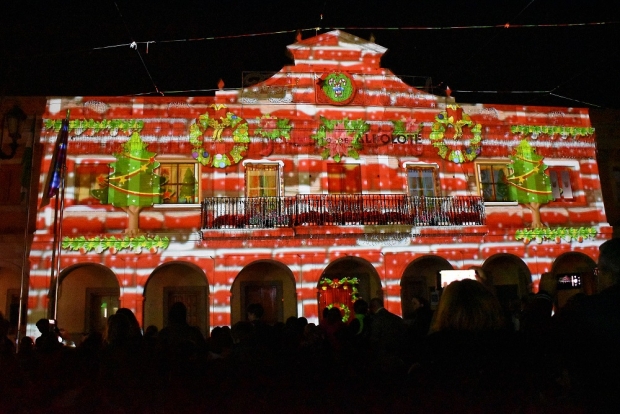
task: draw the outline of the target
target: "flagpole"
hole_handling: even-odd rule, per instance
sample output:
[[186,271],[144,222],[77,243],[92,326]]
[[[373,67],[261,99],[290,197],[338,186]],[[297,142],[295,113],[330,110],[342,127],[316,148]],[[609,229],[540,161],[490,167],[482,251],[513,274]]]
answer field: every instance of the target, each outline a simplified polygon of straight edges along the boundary
[[56,268],[56,274],[54,298],[54,306],[53,319],[56,320],[57,318],[59,287],[60,262],[61,252],[62,228],[63,213],[64,209],[65,190],[66,168],[66,163],[61,166],[61,171],[60,190],[58,195],[57,193],[57,201],[56,205],[58,208],[58,198],[60,194],[60,202],[59,213],[58,215],[60,224],[55,232]]
[[[51,260],[51,268],[50,291],[55,282],[54,278],[56,273],[57,264],[56,257],[56,248],[57,240],[56,242],[57,228],[58,204],[58,194],[57,194],[54,201],[54,208],[53,231],[53,244]],[[55,306],[56,298],[56,294],[54,291],[54,302],[52,305],[53,307],[48,306],[47,314],[48,318],[52,318],[55,319],[56,315],[56,304]]]
[[29,230],[31,206],[30,204],[33,178],[32,175],[32,167],[34,164],[34,152],[35,131],[37,118],[35,113],[32,125],[30,143],[30,167],[28,183],[25,193],[25,201],[27,208],[26,220],[24,232],[24,238],[20,288],[18,314],[18,320],[16,338],[16,352],[19,352],[19,346],[22,336],[22,331],[24,303],[24,294],[26,291],[25,285],[26,277],[26,267],[28,263],[29,249]]
[[57,318],[60,263],[60,249],[61,245],[60,241],[62,230],[62,211],[64,207],[64,196],[66,169],[66,158],[68,143],[69,119],[69,109],[65,118],[62,122],[60,131],[56,141],[48,175],[44,188],[41,206],[49,204],[50,196],[55,195],[53,231],[53,240],[51,264],[50,293],[50,298],[53,302],[48,308],[48,317],[55,319]]

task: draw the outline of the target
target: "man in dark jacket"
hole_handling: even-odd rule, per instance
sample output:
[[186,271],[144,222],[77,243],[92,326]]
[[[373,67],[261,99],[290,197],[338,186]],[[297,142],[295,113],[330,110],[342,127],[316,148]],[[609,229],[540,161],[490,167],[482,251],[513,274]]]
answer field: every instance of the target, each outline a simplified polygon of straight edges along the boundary
[[383,370],[392,371],[396,371],[404,367],[404,363],[401,358],[404,339],[405,326],[402,318],[390,312],[384,308],[383,299],[376,297],[370,300],[371,323],[370,326],[370,340],[372,349],[379,367]]

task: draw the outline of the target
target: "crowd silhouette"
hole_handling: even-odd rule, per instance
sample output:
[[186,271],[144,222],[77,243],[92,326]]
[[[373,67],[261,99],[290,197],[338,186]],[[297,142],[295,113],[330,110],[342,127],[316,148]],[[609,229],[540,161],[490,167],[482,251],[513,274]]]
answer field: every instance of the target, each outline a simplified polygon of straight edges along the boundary
[[122,308],[108,318],[106,333],[90,332],[76,347],[62,346],[60,331],[45,319],[36,324],[42,334],[34,341],[27,336],[20,341],[18,353],[8,336],[9,324],[0,314],[0,413],[231,413],[296,412],[300,413],[469,412],[517,413],[618,412],[620,374],[620,239],[613,239],[601,245],[597,273],[601,293],[574,296],[562,307],[556,306],[556,280],[550,273],[542,276],[538,294],[523,299],[518,310],[506,313],[493,291],[481,281],[467,279],[453,282],[444,288],[435,313],[423,298],[414,297],[413,312],[403,319],[385,309],[382,298],[355,301],[353,319],[346,325],[338,308],[325,309],[319,324],[310,323],[304,318],[290,317],[283,323],[269,325],[262,321],[264,311],[259,303],[248,306],[246,320],[213,329],[208,338],[187,322],[187,310],[180,301],[169,308],[168,325],[160,330],[151,325],[142,331],[132,310]]

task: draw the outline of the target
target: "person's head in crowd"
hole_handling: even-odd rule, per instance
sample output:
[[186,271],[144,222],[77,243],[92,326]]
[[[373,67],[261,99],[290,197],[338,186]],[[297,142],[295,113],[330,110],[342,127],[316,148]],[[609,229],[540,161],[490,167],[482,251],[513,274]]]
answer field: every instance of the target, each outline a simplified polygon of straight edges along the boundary
[[599,284],[599,291],[603,290],[611,286],[620,284],[620,238],[615,238],[605,242],[599,246],[598,272]]
[[81,342],[78,347],[85,350],[92,352],[98,352],[103,347],[104,343],[104,338],[102,333],[98,331],[94,330],[88,333],[85,333]]
[[0,311],[0,339],[8,335],[10,328],[10,324],[9,320],[5,319],[2,313]]
[[307,318],[303,317],[299,317],[297,320],[297,325],[301,327],[302,331],[308,323],[308,322]]
[[371,313],[376,313],[376,312],[384,307],[384,303],[382,298],[378,297],[375,297],[371,299],[369,307]]
[[131,336],[131,327],[129,319],[125,315],[117,313],[109,316],[107,321],[106,342],[111,345],[125,345],[129,340]]
[[154,338],[157,336],[158,332],[158,327],[154,325],[149,325],[146,329],[144,335],[145,338]]
[[334,306],[329,309],[327,317],[327,323],[330,324],[336,324],[342,321],[342,315],[341,311],[338,307]]
[[247,321],[239,321],[232,326],[230,334],[233,340],[234,344],[246,344],[250,342],[253,338],[255,334],[255,326],[251,322]]
[[180,302],[175,302],[170,308],[168,314],[168,323],[171,325],[183,325],[187,323],[187,309],[184,303]]
[[213,329],[211,333],[211,339],[210,343],[211,351],[215,353],[220,354],[225,350],[231,348],[233,345],[233,340],[230,328],[218,326]]
[[438,331],[446,330],[459,331],[480,331],[497,330],[505,327],[502,308],[496,296],[480,282],[470,279],[451,282],[443,291],[439,304],[433,330]]
[[430,304],[427,299],[421,296],[416,295],[412,297],[411,302],[412,308],[414,312],[418,311],[418,309],[425,308],[430,309]]
[[264,309],[262,305],[258,303],[253,303],[249,305],[248,306],[246,310],[247,318],[248,321],[252,322],[261,320],[264,314]]
[[116,314],[122,314],[126,316],[130,324],[131,331],[130,333],[132,337],[142,337],[142,331],[139,323],[133,311],[128,308],[119,308],[116,312]]
[[369,306],[367,302],[363,299],[359,299],[354,302],[353,307],[354,311],[356,315],[367,315],[369,310]]
[[32,338],[28,336],[25,336],[19,340],[19,353],[22,354],[31,354],[34,350],[34,342]]
[[295,316],[292,316],[288,317],[285,323],[285,327],[288,329],[292,329],[294,330],[297,326],[297,317]]
[[41,334],[45,334],[49,332],[50,330],[50,324],[48,319],[42,318],[43,319],[39,319],[36,323],[36,326],[39,331]]

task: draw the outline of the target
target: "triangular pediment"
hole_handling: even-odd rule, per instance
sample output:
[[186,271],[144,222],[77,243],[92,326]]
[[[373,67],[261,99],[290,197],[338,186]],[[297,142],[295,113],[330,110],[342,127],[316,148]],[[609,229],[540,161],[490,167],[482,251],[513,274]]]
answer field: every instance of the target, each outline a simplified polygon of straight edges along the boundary
[[295,62],[295,66],[303,65],[316,66],[327,66],[332,65],[337,61],[339,66],[344,67],[353,67],[359,65],[364,65],[368,69],[380,69],[380,59],[388,49],[375,43],[338,30],[334,30],[311,38],[306,39],[288,46],[288,48]]
[[[381,58],[388,49],[373,42],[339,30],[335,30],[290,44],[288,49],[294,60],[294,64],[284,67],[277,73],[267,79],[256,84],[228,94],[237,95],[240,102],[244,104],[255,104],[260,102],[310,104],[321,104],[365,106],[397,106],[402,107],[435,106],[437,97],[408,84],[389,70],[381,67]],[[342,82],[349,88],[348,96],[337,96],[337,85],[333,90],[329,89],[328,82]],[[220,97],[227,93],[218,93]]]

